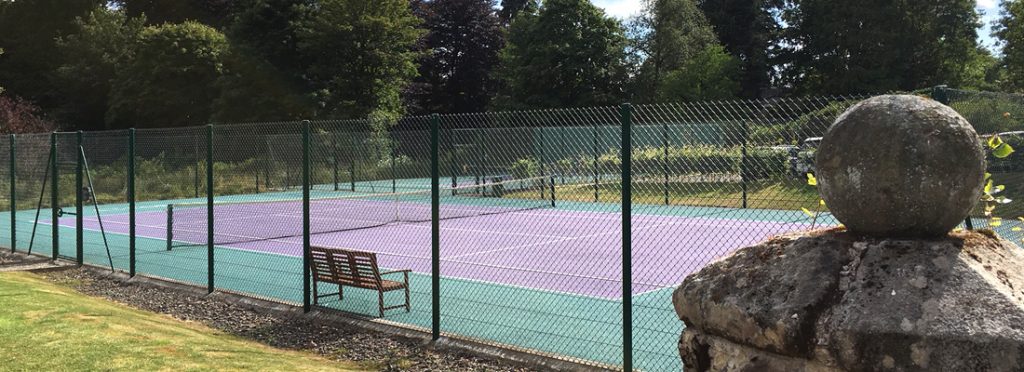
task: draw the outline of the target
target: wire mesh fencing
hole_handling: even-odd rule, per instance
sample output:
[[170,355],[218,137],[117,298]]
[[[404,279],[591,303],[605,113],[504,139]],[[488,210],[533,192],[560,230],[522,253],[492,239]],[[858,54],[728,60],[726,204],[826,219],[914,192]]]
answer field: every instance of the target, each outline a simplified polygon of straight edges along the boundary
[[[648,105],[405,117],[392,122],[364,120],[258,123],[143,130],[17,135],[0,144],[0,187],[11,191],[0,202],[9,211],[0,239],[18,251],[35,253],[285,303],[340,311],[441,336],[465,338],[535,352],[593,366],[659,371],[682,370],[676,347],[682,327],[671,306],[671,292],[687,275],[736,250],[781,233],[837,225],[807,181],[820,138],[839,114],[866,97],[850,96]],[[1017,145],[1016,118],[1022,103],[1019,96],[937,89],[932,95],[966,115],[980,131]],[[377,287],[311,281],[314,249],[365,252],[377,271],[359,271],[336,261],[334,269],[378,279]],[[970,221],[973,227],[990,227],[1019,241],[1019,212],[1012,202],[987,211],[981,204]],[[989,160],[989,170],[1011,200],[1019,191],[1019,153]]]

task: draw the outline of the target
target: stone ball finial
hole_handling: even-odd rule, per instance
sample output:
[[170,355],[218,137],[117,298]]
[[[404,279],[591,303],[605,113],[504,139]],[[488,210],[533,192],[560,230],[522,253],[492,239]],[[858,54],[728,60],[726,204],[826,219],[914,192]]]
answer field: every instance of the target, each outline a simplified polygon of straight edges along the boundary
[[934,237],[946,234],[964,220],[980,198],[983,187],[985,164],[985,154],[978,136],[968,121],[951,108],[930,99],[907,95],[886,95],[871,98],[856,104],[840,116],[824,136],[815,160],[820,193],[833,215],[852,232],[877,236],[906,237]]

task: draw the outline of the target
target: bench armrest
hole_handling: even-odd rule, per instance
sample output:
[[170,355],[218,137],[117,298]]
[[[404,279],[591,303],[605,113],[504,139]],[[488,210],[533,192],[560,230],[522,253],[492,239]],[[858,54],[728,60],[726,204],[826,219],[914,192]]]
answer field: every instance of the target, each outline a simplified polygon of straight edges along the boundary
[[381,276],[385,275],[403,273],[408,273],[412,271],[409,269],[405,269],[403,270],[396,270],[384,272],[380,273]]

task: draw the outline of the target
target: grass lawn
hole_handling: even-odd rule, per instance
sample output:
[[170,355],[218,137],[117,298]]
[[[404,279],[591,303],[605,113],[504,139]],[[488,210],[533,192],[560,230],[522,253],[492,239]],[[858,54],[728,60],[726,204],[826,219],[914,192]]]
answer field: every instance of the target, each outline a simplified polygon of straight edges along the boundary
[[199,324],[184,322],[165,316],[134,309],[101,299],[83,295],[69,288],[53,284],[33,273],[0,273],[0,368],[7,370],[171,370],[180,371],[203,370],[346,371],[365,370],[357,365],[328,360],[309,353],[278,349],[222,333]]

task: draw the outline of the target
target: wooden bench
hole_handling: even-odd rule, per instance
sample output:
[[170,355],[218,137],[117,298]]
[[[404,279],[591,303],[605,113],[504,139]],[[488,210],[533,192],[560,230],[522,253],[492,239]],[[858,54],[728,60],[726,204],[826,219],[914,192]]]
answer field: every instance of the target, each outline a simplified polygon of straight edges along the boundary
[[[409,276],[410,270],[397,270],[380,273],[375,253],[350,250],[335,248],[311,247],[311,268],[313,280],[313,303],[318,304],[318,299],[338,294],[339,300],[343,300],[344,286],[374,290],[378,292],[379,308],[379,315],[383,318],[385,310],[405,307],[406,311],[410,311]],[[405,301],[403,305],[384,306],[384,293],[404,289]],[[322,295],[318,294],[318,286],[320,282],[337,284],[339,288],[338,293],[331,293]],[[384,280],[382,276],[403,273],[402,281]]]

